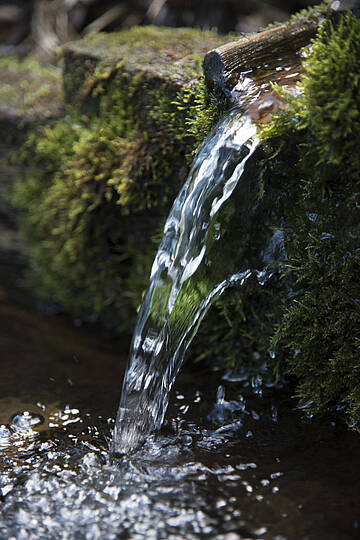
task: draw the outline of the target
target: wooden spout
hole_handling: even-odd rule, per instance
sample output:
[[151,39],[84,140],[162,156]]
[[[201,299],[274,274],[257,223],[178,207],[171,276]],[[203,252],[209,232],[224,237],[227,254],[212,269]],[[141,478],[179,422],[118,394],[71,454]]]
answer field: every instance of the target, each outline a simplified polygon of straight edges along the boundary
[[282,66],[296,62],[300,64],[298,54],[301,48],[309,44],[311,38],[315,36],[320,19],[299,17],[285,24],[273,27],[259,33],[252,34],[237,41],[228,43],[208,52],[204,59],[203,67],[206,82],[212,90],[219,90],[228,94],[238,82],[241,75],[248,72],[250,78],[256,78],[262,72],[275,68],[276,64]]

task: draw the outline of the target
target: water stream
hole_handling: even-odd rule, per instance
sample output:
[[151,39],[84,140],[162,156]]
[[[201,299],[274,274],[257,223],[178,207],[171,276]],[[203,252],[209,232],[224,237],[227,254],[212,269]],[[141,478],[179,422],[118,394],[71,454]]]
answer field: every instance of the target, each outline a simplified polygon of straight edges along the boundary
[[[167,408],[169,391],[181,366],[187,349],[210,305],[229,287],[242,284],[256,271],[241,264],[235,268],[223,261],[220,243],[222,232],[218,217],[224,204],[232,195],[243,175],[248,161],[258,145],[255,126],[249,117],[234,109],[215,127],[213,132],[203,143],[196,156],[188,178],[175,201],[164,228],[164,235],[152,267],[149,286],[140,310],[131,348],[129,363],[124,380],[122,394],[113,437],[113,452],[125,453],[139,446],[147,435],[161,426]],[[264,269],[256,269],[257,275],[263,276]]]
[[108,443],[113,425],[114,404],[118,393],[118,380],[124,371],[128,341],[94,328],[75,328],[58,317],[41,314],[21,306],[8,305],[0,298],[0,540],[84,540],[115,539],[197,540],[206,538],[220,540],[355,540],[359,538],[360,522],[359,504],[360,496],[360,438],[332,417],[304,422],[292,407],[287,393],[272,381],[267,372],[251,372],[247,367],[236,373],[222,375],[187,364],[180,372],[171,393],[164,424],[157,437],[149,436],[139,451],[114,460],[110,458]]
[[[237,372],[224,373],[192,364],[184,367],[174,383],[185,353],[202,320],[213,302],[230,287],[242,287],[255,281],[257,286],[270,286],[286,256],[281,217],[281,200],[291,197],[290,178],[285,191],[283,177],[273,178],[263,198],[259,199],[258,143],[255,128],[249,119],[233,109],[199,150],[190,174],[166,222],[164,236],[152,268],[150,284],[142,305],[131,349],[118,416],[114,421],[114,406],[129,344],[124,336],[115,336],[96,328],[75,328],[69,321],[12,303],[0,290],[0,540],[76,539],[88,540],[129,538],[163,540],[189,539],[244,540],[357,540],[360,536],[360,437],[331,415],[308,422],[296,409],[287,391],[267,372],[265,356],[257,367],[244,366]],[[0,261],[0,270],[6,267],[6,261]],[[157,436],[151,433],[163,425]]]
[[[220,126],[207,151],[208,140],[201,150],[203,161],[196,160],[192,175],[175,204],[153,271],[152,283],[158,286],[148,292],[132,348],[140,354],[128,369],[134,383],[132,392],[123,394],[133,407],[128,418],[138,420],[146,405],[157,413],[140,419],[141,424],[117,423],[112,444],[115,453],[140,445],[138,449],[117,457],[110,450],[119,380],[124,372],[128,341],[122,336],[102,332],[98,327],[76,328],[58,316],[49,316],[9,302],[0,294],[0,540],[91,540],[120,538],[166,540],[188,539],[245,540],[357,540],[360,528],[360,448],[359,437],[331,416],[305,423],[282,385],[272,380],[263,355],[254,367],[244,365],[237,373],[217,371],[191,362],[182,369],[169,393],[184,352],[212,301],[222,293],[236,293],[228,287],[254,284],[262,290],[276,282],[277,267],[286,257],[281,224],[281,201],[291,195],[284,188],[283,177],[275,178],[259,201],[259,151],[251,122],[234,111]],[[206,203],[194,237],[188,232],[193,230],[193,208],[200,209],[200,203]],[[197,174],[212,164],[215,170],[212,184]],[[153,324],[160,337],[155,348],[150,330]],[[160,425],[169,402],[163,425],[157,436],[147,433]],[[178,209],[189,208],[190,221]],[[136,371],[144,365],[144,378]],[[170,362],[164,353],[171,350]],[[222,138],[221,146],[213,146]]]

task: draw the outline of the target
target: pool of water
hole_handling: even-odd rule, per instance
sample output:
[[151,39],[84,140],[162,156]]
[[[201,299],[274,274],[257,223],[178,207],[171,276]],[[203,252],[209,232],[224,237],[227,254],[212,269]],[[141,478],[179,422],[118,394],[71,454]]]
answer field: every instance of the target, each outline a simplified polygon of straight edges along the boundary
[[303,420],[282,388],[276,386],[266,377],[244,372],[235,377],[194,367],[190,357],[173,389],[165,424],[157,438],[149,437],[144,446],[133,455],[112,459],[108,450],[129,343],[95,327],[77,328],[60,317],[46,315],[2,301],[0,305],[0,539],[95,539],[136,538],[173,539],[212,538],[228,540],[264,538],[270,540],[343,540],[360,538],[360,437],[330,417],[315,421]]

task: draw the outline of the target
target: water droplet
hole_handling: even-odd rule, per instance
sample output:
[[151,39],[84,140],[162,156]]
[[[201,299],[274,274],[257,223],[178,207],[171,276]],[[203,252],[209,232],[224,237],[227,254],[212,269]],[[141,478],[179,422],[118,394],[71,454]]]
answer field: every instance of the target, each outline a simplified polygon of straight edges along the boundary
[[276,479],[282,476],[283,476],[284,473],[282,472],[275,472],[277,473],[272,473],[270,476],[271,479]]
[[98,456],[94,453],[92,452],[88,452],[82,459],[82,464],[85,470],[89,470],[99,465],[99,460]]
[[0,447],[3,446],[7,446],[10,444],[11,440],[11,433],[9,429],[4,425],[0,425]]
[[13,486],[12,484],[8,484],[6,485],[0,489],[2,496],[4,497],[13,490]]
[[258,535],[256,536],[261,536],[265,534],[267,532],[267,528],[264,526],[262,527],[260,527],[254,530],[253,529],[253,534]]
[[218,387],[217,394],[217,403],[219,404],[223,404],[225,400],[225,389],[223,385],[221,385]]
[[262,389],[263,379],[261,375],[259,374],[257,375],[252,377],[251,382],[252,389],[254,394],[258,396],[258,397],[262,397]]
[[251,462],[249,463],[242,463],[238,465],[236,465],[236,469],[244,471],[245,470],[252,469],[256,469],[257,467],[256,463]]
[[11,420],[11,428],[18,430],[29,430],[44,423],[44,417],[39,414],[27,411],[26,411],[15,414]]
[[271,407],[271,417],[272,421],[276,423],[278,420],[278,413],[276,408],[273,404]]

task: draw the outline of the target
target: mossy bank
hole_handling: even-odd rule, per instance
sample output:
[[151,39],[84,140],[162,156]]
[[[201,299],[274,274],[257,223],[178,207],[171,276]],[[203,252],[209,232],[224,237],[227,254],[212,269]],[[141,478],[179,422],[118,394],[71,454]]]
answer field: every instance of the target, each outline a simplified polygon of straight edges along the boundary
[[95,34],[67,46],[63,51],[65,67],[64,74],[65,114],[63,118],[34,131],[28,139],[23,155],[27,168],[25,177],[16,185],[13,202],[19,210],[22,227],[31,245],[31,281],[38,295],[55,300],[73,313],[82,316],[98,316],[127,330],[131,330],[163,224],[172,202],[184,180],[195,148],[208,132],[221,113],[223,104],[213,98],[204,88],[201,75],[201,60],[206,50],[226,40],[213,32],[142,27],[115,34]]
[[[13,199],[21,212],[22,225],[32,245],[31,272],[38,293],[56,300],[76,315],[96,315],[130,332],[168,210],[185,177],[193,151],[209,131],[228,104],[215,100],[203,86],[201,72],[202,53],[227,40],[214,34],[194,31],[156,29],[149,27],[112,36],[113,46],[107,46],[107,38],[100,33],[65,48],[65,117],[30,135],[24,154],[29,166],[25,178],[17,184]],[[238,369],[245,363],[252,365],[256,386],[260,379],[255,376],[271,370],[288,380],[308,414],[325,411],[346,414],[350,425],[357,426],[360,407],[359,350],[359,259],[358,244],[359,126],[359,21],[347,15],[336,29],[326,20],[305,59],[300,94],[295,98],[281,92],[290,107],[275,115],[271,123],[258,129],[263,144],[249,168],[255,200],[250,212],[235,196],[229,207],[229,249],[223,256],[233,260],[235,252],[243,252],[250,264],[265,244],[272,245],[275,255],[265,284],[256,279],[224,296],[209,313],[194,343],[193,354]],[[232,225],[245,217],[249,217],[245,248],[231,233]]]
[[[321,412],[344,418],[350,427],[360,430],[360,262],[359,239],[360,235],[359,196],[360,164],[359,151],[360,129],[360,21],[348,13],[335,27],[329,20],[325,20],[307,52],[304,63],[305,73],[302,77],[297,96],[276,89],[288,104],[288,110],[277,112],[270,123],[259,127],[258,133],[262,144],[257,156],[257,169],[253,170],[258,182],[257,216],[262,226],[251,225],[252,239],[257,245],[263,229],[274,229],[284,240],[278,266],[270,268],[272,275],[264,287],[253,279],[244,290],[232,291],[219,302],[209,317],[212,357],[241,371],[241,366],[250,364],[254,374],[253,383],[259,385],[259,374],[268,380],[269,372],[286,382],[298,404],[308,418]],[[199,344],[205,344],[208,327],[198,336]]]
[[359,151],[360,129],[360,46],[359,41],[360,21],[348,13],[335,28],[329,20],[324,22],[305,63],[305,74],[302,80],[300,97],[294,98],[288,95],[289,110],[276,115],[272,123],[262,129],[260,134],[268,148],[269,155],[267,176],[283,170],[283,181],[289,183],[289,174],[294,188],[294,211],[288,215],[285,226],[288,256],[284,273],[285,280],[292,284],[280,311],[279,324],[270,344],[277,351],[280,370],[295,378],[297,386],[296,393],[309,414],[331,410],[336,413],[345,412],[350,425],[359,428],[360,410],[360,263],[359,239],[360,235],[359,196],[360,164]]
[[30,131],[38,125],[60,116],[62,111],[61,69],[50,66],[43,66],[33,58],[25,58],[21,60],[13,57],[1,57],[0,63],[0,167],[0,298],[7,299],[21,298],[24,302],[24,290],[20,285],[27,258],[27,246],[17,225],[16,213],[10,200],[13,186],[18,179],[22,169],[19,157],[20,153],[20,148]]

